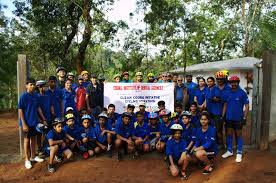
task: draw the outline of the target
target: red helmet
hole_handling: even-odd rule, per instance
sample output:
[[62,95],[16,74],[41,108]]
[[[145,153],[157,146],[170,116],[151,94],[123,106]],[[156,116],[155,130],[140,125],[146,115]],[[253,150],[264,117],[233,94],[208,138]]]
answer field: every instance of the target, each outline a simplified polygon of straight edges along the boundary
[[83,159],[88,159],[89,157],[89,153],[88,152],[84,152],[83,155]]
[[229,79],[229,82],[240,82],[240,78],[238,76],[234,75],[235,76],[231,76]]

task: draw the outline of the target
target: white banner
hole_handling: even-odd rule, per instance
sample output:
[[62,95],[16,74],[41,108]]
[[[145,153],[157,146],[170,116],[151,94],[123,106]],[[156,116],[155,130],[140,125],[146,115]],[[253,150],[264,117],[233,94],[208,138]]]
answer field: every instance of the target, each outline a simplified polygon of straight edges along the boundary
[[139,110],[138,109],[138,105],[141,101],[146,103],[146,111],[157,111],[158,109],[157,103],[161,100],[165,101],[166,108],[173,112],[174,108],[174,88],[173,83],[105,83],[104,88],[104,106],[106,107],[111,103],[116,106],[116,112],[121,113],[125,112],[128,104],[132,104],[136,106],[135,111]]

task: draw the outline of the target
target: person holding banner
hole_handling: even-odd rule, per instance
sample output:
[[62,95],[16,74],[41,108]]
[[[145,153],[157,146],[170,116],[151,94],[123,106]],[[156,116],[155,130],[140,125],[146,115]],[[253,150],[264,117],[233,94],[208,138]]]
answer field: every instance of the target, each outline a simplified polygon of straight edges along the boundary
[[121,83],[132,83],[131,79],[130,81],[129,78],[129,73],[126,71],[122,73],[122,75],[123,79],[122,79]]
[[143,81],[143,76],[142,72],[137,72],[135,75],[136,79],[136,83],[142,83]]
[[150,83],[154,83],[155,81],[154,74],[152,73],[148,73],[148,76],[147,74],[148,81],[146,82]]

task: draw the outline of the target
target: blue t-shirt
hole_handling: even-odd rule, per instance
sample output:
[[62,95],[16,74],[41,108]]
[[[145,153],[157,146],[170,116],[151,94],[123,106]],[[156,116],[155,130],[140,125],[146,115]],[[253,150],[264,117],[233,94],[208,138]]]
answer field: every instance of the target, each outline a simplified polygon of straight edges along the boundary
[[[18,109],[22,109],[23,111],[24,117],[26,124],[30,127],[36,127],[38,123],[38,109],[39,105],[38,101],[38,97],[35,93],[31,93],[25,92],[26,93],[22,94],[19,100],[18,107]],[[20,118],[20,126],[22,126],[22,122]]]
[[96,140],[96,137],[94,128],[90,126],[89,128],[84,128],[82,125],[79,129],[80,137],[80,139],[87,138],[89,138],[91,140]]
[[87,88],[88,85],[92,83],[89,81],[84,81],[82,85],[84,88]]
[[191,119],[191,123],[194,127],[199,128],[201,127],[200,120],[200,113],[197,112],[195,116],[192,115]]
[[[102,144],[106,142],[107,142],[107,133],[106,133],[103,135],[101,135],[102,131],[100,126],[101,125],[97,124],[95,129],[95,133],[97,141]],[[104,125],[105,130],[107,130],[111,131],[111,126],[110,126],[106,123],[105,127]]]
[[203,146],[204,150],[208,152],[214,152],[216,155],[218,151],[218,149],[216,141],[216,129],[210,126],[209,126],[207,130],[208,131],[203,132],[202,129],[202,128],[197,129],[196,134],[195,145],[193,146],[198,147]]
[[69,135],[75,139],[76,140],[80,140],[80,130],[78,126],[77,128],[76,124],[73,128],[68,127],[70,126],[65,126],[64,129],[65,133]]
[[149,132],[150,134],[149,139],[152,139],[156,137],[156,133],[155,135],[156,132],[160,132],[160,124],[158,121],[157,124],[153,126],[151,123],[148,123]]
[[116,124],[115,125],[115,130],[116,134],[120,135],[125,138],[128,138],[132,136],[133,126],[134,125],[130,122],[128,125],[124,125],[122,121],[123,120],[118,120]]
[[51,96],[47,95],[49,94],[45,94],[41,95],[40,93],[37,93],[38,97],[38,102],[40,107],[42,111],[44,116],[48,122],[51,122],[51,107],[52,105]]
[[107,121],[107,122],[112,129],[113,132],[115,129],[115,125],[117,121],[120,117],[121,115],[115,112],[113,117],[111,118],[110,116]]
[[[218,88],[220,87],[219,86],[215,86],[211,91],[208,97],[208,101],[211,103],[212,107],[210,111],[209,112],[214,115],[222,115],[223,108],[225,101],[231,90],[230,86],[226,84],[225,85],[223,89]],[[216,102],[212,100],[215,97],[219,98],[222,100],[218,102]]]
[[247,95],[245,91],[240,88],[239,88],[235,91],[230,91],[226,99],[227,106],[226,113],[226,120],[231,121],[241,121],[243,118],[243,111],[244,105],[249,104],[249,100]]
[[207,89],[206,96],[206,107],[209,113],[211,113],[213,107],[210,96],[211,92],[214,88],[215,86],[211,87],[212,88],[208,87]]
[[141,125],[137,123],[139,122],[135,122],[134,124],[133,133],[132,135],[136,137],[146,138],[144,137],[149,136],[150,132],[148,126],[146,122],[142,122],[144,123],[140,126]]
[[[148,123],[149,122],[148,115],[149,117],[149,112],[145,111],[144,114],[144,122]],[[133,118],[134,122],[138,121],[136,119],[136,114],[135,112]]]
[[197,129],[193,127],[193,126],[191,123],[187,129],[185,125],[184,125],[182,134],[182,138],[187,142],[187,145],[189,145],[191,141],[195,141],[196,137],[196,131]]
[[65,140],[66,138],[66,134],[64,130],[63,130],[59,133],[58,133],[53,129],[49,131],[46,138],[47,138],[47,141],[51,140],[56,141],[61,140]]
[[185,140],[181,139],[178,141],[177,141],[173,138],[169,140],[168,140],[166,144],[166,156],[170,156],[170,155],[172,156],[174,160],[179,160],[183,152],[187,151],[186,150],[187,145]]
[[62,95],[61,90],[57,88],[53,90],[53,91],[49,89],[44,93],[49,96],[50,96],[52,105],[53,105],[55,114],[57,116],[54,116],[58,118],[62,117],[61,109]]
[[197,97],[197,102],[200,106],[201,105],[204,103],[206,96],[207,91],[207,87],[204,87],[202,90],[199,88],[196,89],[195,93],[195,97]]
[[163,121],[160,125],[160,129],[161,135],[160,140],[164,142],[167,142],[168,138],[171,136],[171,132],[170,128],[173,124],[169,122],[167,126]]
[[64,88],[63,90],[62,88],[62,96],[64,107],[64,113],[67,111],[65,111],[67,107],[72,107],[74,110],[74,112],[77,112],[75,100],[75,95],[76,97],[75,91],[73,90],[70,92]]
[[189,98],[189,103],[190,105],[193,101],[194,103],[194,94],[196,90],[198,85],[196,83],[192,82],[190,83],[185,83],[186,89],[187,87],[187,91]]

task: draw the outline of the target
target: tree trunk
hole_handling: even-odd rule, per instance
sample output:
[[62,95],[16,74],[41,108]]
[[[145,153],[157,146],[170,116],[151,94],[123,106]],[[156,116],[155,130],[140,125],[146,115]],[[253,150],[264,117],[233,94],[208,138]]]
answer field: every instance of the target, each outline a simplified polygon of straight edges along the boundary
[[78,53],[75,60],[76,68],[79,75],[84,69],[84,68],[83,64],[85,59],[85,55],[86,49],[89,43],[91,37],[92,31],[91,32],[92,24],[92,19],[90,15],[91,5],[91,1],[89,0],[84,0],[83,9],[83,18],[85,22],[85,28],[83,34],[82,41],[80,44],[78,51]]

